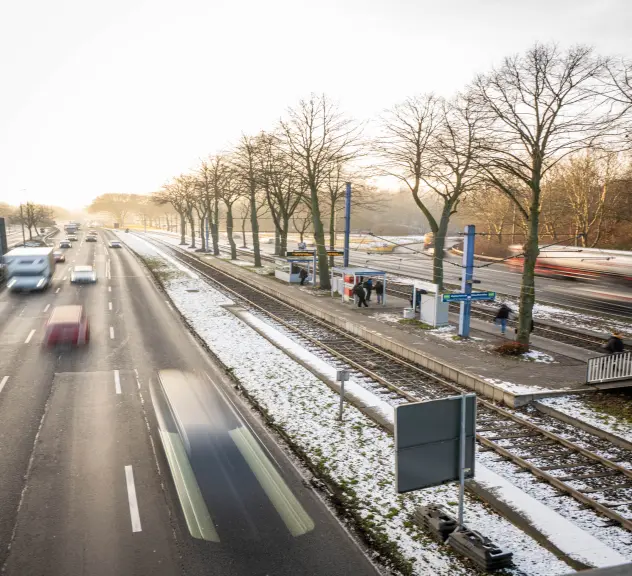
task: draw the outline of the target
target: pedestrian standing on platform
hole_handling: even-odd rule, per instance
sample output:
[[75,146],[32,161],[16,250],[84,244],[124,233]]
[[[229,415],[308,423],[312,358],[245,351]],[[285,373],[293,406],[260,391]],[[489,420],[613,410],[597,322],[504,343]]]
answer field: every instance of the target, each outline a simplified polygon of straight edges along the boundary
[[366,301],[370,301],[371,297],[371,293],[373,289],[373,283],[371,278],[369,278],[364,282],[364,286],[366,290]]
[[377,280],[375,287],[375,291],[378,305],[383,303],[383,299],[384,287],[383,283],[381,280]]
[[362,284],[360,279],[354,287],[353,294],[358,298],[358,302],[357,306],[360,307],[363,305],[366,307],[368,307],[365,296],[366,296],[366,291]]
[[303,286],[308,276],[308,274],[305,268],[301,268],[299,274],[300,281],[300,285]]
[[495,320],[495,324],[500,324],[501,328],[501,334],[504,335],[506,331],[507,321],[511,312],[511,310],[507,305],[503,303],[500,307],[496,315]]

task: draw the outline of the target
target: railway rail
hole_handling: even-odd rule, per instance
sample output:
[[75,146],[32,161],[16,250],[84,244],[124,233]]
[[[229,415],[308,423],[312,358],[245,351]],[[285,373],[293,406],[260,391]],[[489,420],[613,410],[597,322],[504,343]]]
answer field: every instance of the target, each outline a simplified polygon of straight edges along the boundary
[[[626,529],[632,532],[632,470],[623,465],[632,462],[632,452],[613,445],[606,440],[593,436],[546,415],[538,415],[538,425],[515,411],[510,411],[479,397],[476,438],[482,450],[490,450],[511,461],[566,494]],[[458,385],[389,352],[382,350],[363,340],[310,315],[204,262],[172,244],[145,235],[149,241],[171,253],[174,258],[194,269],[211,284],[291,332],[302,344],[338,365],[346,365],[358,373],[366,386],[387,397],[392,404],[439,398],[468,391]]]

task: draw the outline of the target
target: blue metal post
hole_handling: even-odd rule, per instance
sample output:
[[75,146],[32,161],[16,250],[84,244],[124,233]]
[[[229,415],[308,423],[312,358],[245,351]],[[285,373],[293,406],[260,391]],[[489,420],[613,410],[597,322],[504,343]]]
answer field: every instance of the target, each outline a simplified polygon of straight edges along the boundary
[[345,205],[345,221],[344,244],[344,249],[343,266],[348,268],[349,264],[349,254],[350,232],[351,204],[351,183],[347,182],[346,184]]
[[207,216],[205,220],[206,220],[206,249],[208,252],[209,248],[209,217]]
[[[463,267],[461,288],[461,292],[469,295],[472,291],[474,260],[475,225],[466,225],[464,231],[464,242],[462,263]],[[460,303],[459,329],[457,334],[464,338],[468,338],[470,331],[471,305],[471,300],[467,300]]]

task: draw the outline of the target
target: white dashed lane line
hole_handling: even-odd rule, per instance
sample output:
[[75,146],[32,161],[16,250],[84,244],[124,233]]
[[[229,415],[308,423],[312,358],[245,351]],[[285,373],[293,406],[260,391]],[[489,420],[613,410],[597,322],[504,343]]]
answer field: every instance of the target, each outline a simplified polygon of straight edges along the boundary
[[0,393],[1,393],[7,382],[9,378],[9,376],[4,376],[0,382]]
[[49,305],[48,303],[44,309],[44,312],[47,312],[50,307],[50,303]]
[[32,338],[36,331],[35,329],[32,329],[27,337],[25,341],[25,344],[29,344]]
[[119,370],[114,370],[114,376],[115,390],[116,394],[121,394],[120,374]]
[[56,294],[59,293],[60,289],[59,287],[58,287],[55,292]]
[[112,339],[114,339],[114,329],[111,325],[109,329],[110,337]]
[[112,302],[108,302],[108,308],[111,312],[112,308]]
[[111,292],[111,286],[108,286],[108,292]]
[[127,465],[125,468],[125,473],[128,495],[129,504],[132,529],[133,532],[138,532],[142,531],[137,500],[133,474],[133,470],[131,465]]

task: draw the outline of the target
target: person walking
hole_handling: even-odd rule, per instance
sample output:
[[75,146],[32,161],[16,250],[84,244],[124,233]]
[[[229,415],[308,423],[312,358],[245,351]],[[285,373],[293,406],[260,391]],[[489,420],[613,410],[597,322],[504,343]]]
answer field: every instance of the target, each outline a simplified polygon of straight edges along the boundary
[[621,333],[613,332],[607,343],[602,347],[610,354],[620,353],[624,351],[624,346]]
[[495,324],[500,324],[501,330],[501,334],[505,335],[507,323],[511,310],[507,305],[503,303],[500,307],[498,311],[494,320]]
[[360,279],[354,287],[353,294],[358,298],[358,302],[357,306],[360,307],[363,305],[368,308],[365,297],[366,291],[362,284]]
[[308,274],[305,268],[302,267],[300,270],[299,275],[300,281],[300,285],[303,286],[308,276]]
[[369,278],[364,282],[364,286],[366,290],[366,301],[370,301],[371,297],[371,293],[373,289],[373,283],[371,278]]
[[382,304],[383,302],[384,284],[381,280],[377,280],[375,287],[375,291],[377,299],[377,304]]

